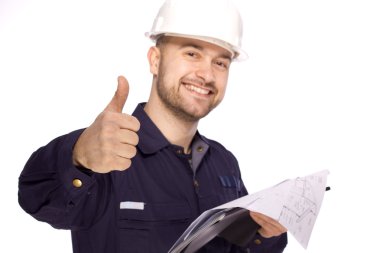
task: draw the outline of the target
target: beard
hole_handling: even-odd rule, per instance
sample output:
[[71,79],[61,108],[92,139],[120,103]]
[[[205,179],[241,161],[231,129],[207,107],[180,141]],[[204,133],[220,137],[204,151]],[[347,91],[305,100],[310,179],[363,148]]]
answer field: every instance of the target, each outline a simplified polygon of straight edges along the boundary
[[217,106],[210,103],[205,110],[200,110],[194,105],[184,99],[180,94],[180,88],[182,85],[180,79],[178,86],[174,85],[169,88],[165,86],[165,76],[164,67],[160,66],[159,70],[157,84],[156,82],[158,96],[166,108],[176,117],[186,122],[197,122],[204,117]]

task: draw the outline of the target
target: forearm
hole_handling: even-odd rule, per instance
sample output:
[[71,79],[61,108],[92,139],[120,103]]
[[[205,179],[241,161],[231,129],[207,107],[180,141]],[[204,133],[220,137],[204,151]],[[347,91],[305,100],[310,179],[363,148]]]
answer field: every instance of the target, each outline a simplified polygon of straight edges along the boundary
[[[272,237],[270,238],[265,238],[261,236],[259,232],[256,232],[256,233],[252,239],[250,244],[248,246],[249,250],[245,252],[266,253],[282,253],[284,250],[287,244],[287,233],[283,233],[279,236]],[[242,193],[243,196],[248,194],[247,190],[246,189],[243,184]]]
[[[81,212],[86,209],[86,206],[90,207],[95,204],[96,199],[100,197],[97,193],[98,183],[90,173],[84,173],[73,165],[72,158],[72,149],[81,132],[80,130],[60,137],[54,140],[47,145],[34,152],[23,169],[19,179],[19,192],[18,194],[20,206],[28,213],[39,220],[47,222],[53,226],[58,228],[73,229],[89,225],[94,217],[81,215]],[[72,182],[76,179],[79,179],[81,183],[80,187]],[[86,219],[78,218],[80,216]]]

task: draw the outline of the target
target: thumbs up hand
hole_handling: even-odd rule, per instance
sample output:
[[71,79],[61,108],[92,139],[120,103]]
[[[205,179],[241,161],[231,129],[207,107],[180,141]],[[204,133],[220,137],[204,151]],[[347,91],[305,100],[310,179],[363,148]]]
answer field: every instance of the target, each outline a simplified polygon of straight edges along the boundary
[[81,166],[89,169],[95,172],[102,173],[106,173],[115,170],[123,170],[128,169],[131,165],[131,160],[136,154],[136,147],[139,139],[137,133],[140,127],[139,121],[134,117],[128,114],[122,113],[123,108],[127,99],[129,91],[129,85],[124,76],[118,76],[118,86],[114,96],[103,112],[99,114],[95,121],[82,133],[74,147],[73,154],[73,161],[76,166]]

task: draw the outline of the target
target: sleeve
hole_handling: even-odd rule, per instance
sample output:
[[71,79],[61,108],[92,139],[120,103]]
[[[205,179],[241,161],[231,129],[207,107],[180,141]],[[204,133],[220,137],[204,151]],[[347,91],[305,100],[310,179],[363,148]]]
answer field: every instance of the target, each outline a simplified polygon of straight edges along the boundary
[[38,220],[46,222],[56,228],[67,229],[73,230],[87,228],[93,224],[105,210],[109,197],[110,189],[109,185],[110,177],[108,174],[98,174],[86,169],[77,168],[73,163],[72,158],[72,150],[83,129],[57,138],[33,153],[27,162],[19,178],[19,183],[18,200],[21,207],[28,213]]
[[[285,233],[277,237],[267,238],[262,237],[259,233],[256,233],[245,251],[244,252],[266,253],[282,253],[287,245],[287,233]],[[243,183],[242,182],[242,187],[241,192],[243,197],[244,196],[248,194],[248,193]]]
[[287,244],[287,233],[285,233],[277,237],[267,238],[262,237],[261,235],[257,233],[251,243],[251,245],[247,248],[250,249],[246,251],[250,252],[261,253],[282,253],[284,250]]

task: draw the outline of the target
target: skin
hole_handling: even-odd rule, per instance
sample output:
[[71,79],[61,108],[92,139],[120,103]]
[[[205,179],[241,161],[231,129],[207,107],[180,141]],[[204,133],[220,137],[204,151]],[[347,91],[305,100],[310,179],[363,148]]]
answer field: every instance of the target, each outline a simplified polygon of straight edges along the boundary
[[[204,117],[222,101],[226,90],[232,54],[225,49],[210,43],[198,40],[178,37],[165,37],[158,46],[154,46],[149,49],[147,56],[153,77],[151,93],[144,109],[148,115],[170,143],[183,147],[186,153],[190,152],[190,144],[197,130],[199,120]],[[82,133],[73,149],[73,163],[77,166],[87,168],[99,173],[107,173],[114,170],[127,170],[131,165],[131,160],[136,154],[136,147],[138,143],[138,137],[137,132],[140,127],[139,121],[134,117],[122,112],[129,93],[129,85],[125,77],[121,76],[118,79],[118,86],[114,96],[106,107],[89,127]],[[251,212],[251,216],[261,227],[258,232],[264,237],[269,238],[283,233],[287,230],[274,219],[259,213]]]
[[150,117],[169,141],[174,144],[184,147],[185,152],[188,152],[192,139],[196,132],[199,120],[205,116],[222,101],[226,91],[229,68],[231,61],[231,54],[226,50],[212,44],[196,40],[182,38],[168,37],[160,47],[151,47],[148,53],[148,58],[150,65],[150,70],[153,75],[153,83],[150,97],[144,109]]

